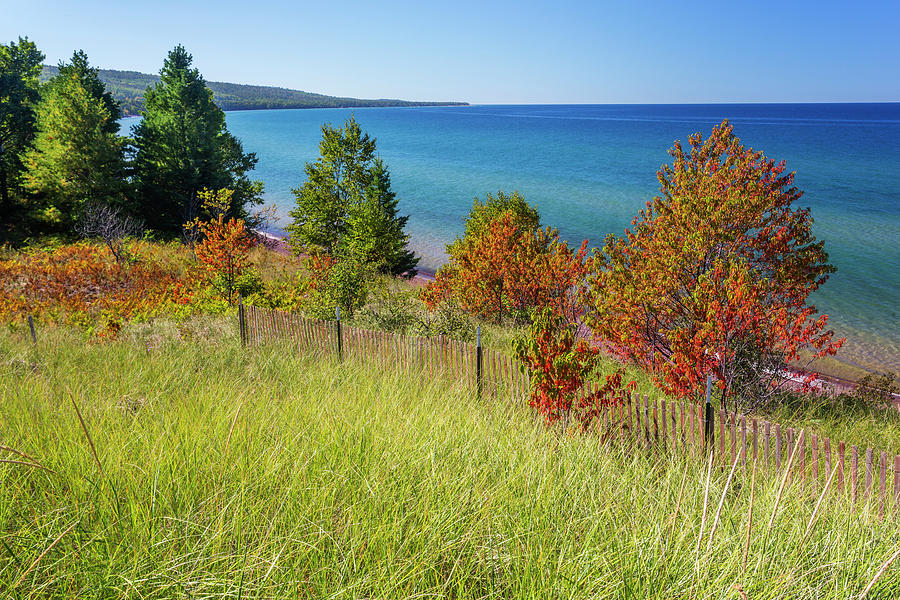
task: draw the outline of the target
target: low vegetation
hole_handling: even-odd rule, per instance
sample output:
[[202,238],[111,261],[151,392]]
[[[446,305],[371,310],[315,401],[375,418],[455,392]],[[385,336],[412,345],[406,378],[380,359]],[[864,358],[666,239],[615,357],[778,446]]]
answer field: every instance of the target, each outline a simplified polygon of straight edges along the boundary
[[703,456],[681,458],[610,445],[591,435],[561,437],[541,424],[522,403],[504,399],[477,401],[471,392],[452,382],[298,356],[277,346],[240,350],[233,325],[218,328],[209,322],[176,330],[125,327],[116,341],[94,346],[75,330],[48,331],[34,349],[23,333],[0,332],[0,419],[3,425],[0,477],[0,589],[14,598],[199,597],[399,598],[404,597],[632,597],[799,598],[896,597],[900,591],[896,522],[878,519],[876,509],[849,510],[841,498],[826,497],[817,508],[815,492],[738,470],[729,484],[727,471],[708,470]]

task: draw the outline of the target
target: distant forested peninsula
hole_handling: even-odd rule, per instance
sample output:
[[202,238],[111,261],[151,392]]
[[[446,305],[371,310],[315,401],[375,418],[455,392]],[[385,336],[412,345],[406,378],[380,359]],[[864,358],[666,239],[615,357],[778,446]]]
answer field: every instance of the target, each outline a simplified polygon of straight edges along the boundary
[[[222,82],[206,81],[207,86],[213,91],[215,103],[223,110],[250,110],[273,109],[382,107],[423,106],[463,106],[469,104],[464,102],[418,102],[390,99],[362,99],[331,96],[278,87],[249,85]],[[124,115],[138,115],[144,108],[144,94],[148,86],[159,82],[160,76],[133,71],[99,69],[99,78],[120,105]],[[40,79],[43,84],[58,74],[58,66],[43,65]]]

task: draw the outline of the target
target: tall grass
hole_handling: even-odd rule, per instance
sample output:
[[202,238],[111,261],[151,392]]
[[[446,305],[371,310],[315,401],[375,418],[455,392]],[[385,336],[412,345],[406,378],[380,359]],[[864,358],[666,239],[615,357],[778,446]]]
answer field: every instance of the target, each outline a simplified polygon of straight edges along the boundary
[[469,391],[451,382],[377,370],[366,365],[300,357],[280,346],[241,350],[232,338],[147,345],[128,342],[88,345],[78,334],[62,330],[44,336],[35,351],[20,334],[0,333],[0,445],[20,451],[49,470],[0,462],[0,594],[12,598],[426,598],[813,598],[857,597],[874,579],[868,598],[900,596],[900,569],[890,560],[900,546],[897,521],[879,520],[875,509],[851,510],[829,494],[816,509],[817,492],[759,475],[751,495],[751,472],[738,465],[726,489],[730,469],[708,468],[704,457],[679,458],[608,444],[591,435],[561,436],[534,419],[527,408],[505,400],[476,400]]

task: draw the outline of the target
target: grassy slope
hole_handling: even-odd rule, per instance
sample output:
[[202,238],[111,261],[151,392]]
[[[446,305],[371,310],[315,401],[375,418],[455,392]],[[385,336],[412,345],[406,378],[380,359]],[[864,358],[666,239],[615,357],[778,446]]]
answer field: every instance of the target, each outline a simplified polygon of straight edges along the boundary
[[[861,591],[900,542],[895,521],[881,522],[867,510],[851,514],[838,500],[827,500],[807,539],[800,543],[816,499],[789,486],[770,530],[767,525],[777,497],[776,482],[767,477],[758,481],[746,572],[741,561],[751,480],[740,472],[728,492],[712,543],[697,539],[703,518],[705,474],[699,460],[678,460],[610,450],[592,436],[559,437],[534,421],[525,409],[502,402],[476,402],[468,392],[441,381],[422,382],[398,373],[379,374],[366,367],[299,358],[278,347],[241,352],[227,323],[209,321],[178,328],[186,342],[167,342],[162,330],[126,329],[120,342],[92,346],[71,331],[46,332],[38,352],[29,348],[22,333],[0,332],[0,443],[26,452],[58,473],[0,463],[0,589],[4,594],[56,537],[74,523],[76,527],[42,558],[17,589],[18,597],[281,597],[398,598],[429,594],[458,597],[737,598],[736,584],[752,598],[842,598]],[[895,565],[884,574],[870,598],[900,595],[900,569]],[[98,472],[69,397],[77,400],[105,471]],[[707,514],[714,513],[727,475],[714,470]]]

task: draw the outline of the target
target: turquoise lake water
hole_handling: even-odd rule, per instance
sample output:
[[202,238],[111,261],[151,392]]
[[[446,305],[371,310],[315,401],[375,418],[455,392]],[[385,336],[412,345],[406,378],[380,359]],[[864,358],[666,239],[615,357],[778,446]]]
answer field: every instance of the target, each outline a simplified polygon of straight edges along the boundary
[[[402,212],[410,215],[408,230],[422,266],[433,269],[445,261],[444,246],[460,233],[473,199],[489,192],[517,190],[539,207],[544,224],[557,227],[564,238],[576,244],[586,238],[598,246],[608,233],[621,233],[645,202],[658,192],[657,169],[670,160],[667,152],[677,138],[685,143],[692,132],[708,134],[713,125],[728,117],[744,145],[764,151],[769,158],[786,161],[788,169],[796,172],[795,185],[805,192],[800,205],[811,207],[817,233],[838,270],[813,298],[820,311],[831,314],[831,325],[849,341],[840,354],[845,361],[871,368],[900,370],[900,103],[888,104],[799,104],[482,106],[372,109],[352,110],[365,131],[377,138],[377,149],[389,167]],[[265,182],[267,202],[276,204],[283,218],[295,202],[290,190],[304,182],[304,164],[317,158],[322,123],[342,124],[352,111],[341,109],[241,111],[227,113],[228,128],[260,159],[255,176]],[[125,119],[125,130],[136,120]]]

